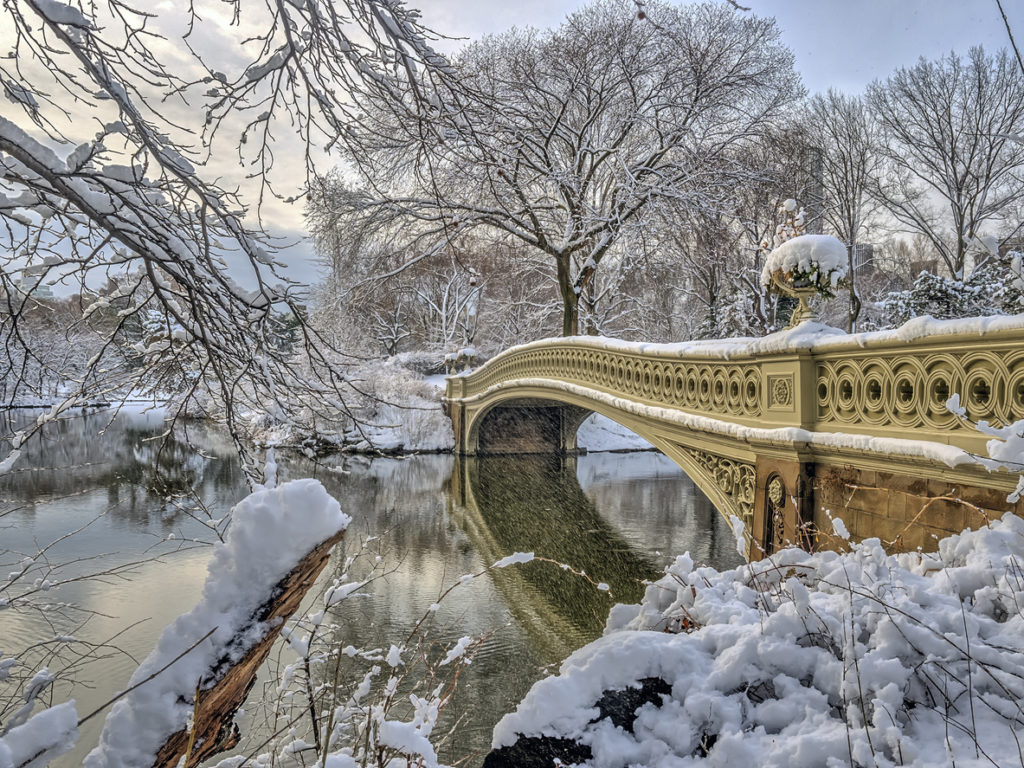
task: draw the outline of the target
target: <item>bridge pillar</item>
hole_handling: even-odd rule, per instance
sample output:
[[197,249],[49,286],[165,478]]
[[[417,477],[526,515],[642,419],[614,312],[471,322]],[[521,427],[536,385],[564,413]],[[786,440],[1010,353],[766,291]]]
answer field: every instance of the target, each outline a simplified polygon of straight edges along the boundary
[[813,549],[815,544],[814,514],[813,463],[803,461],[770,457],[759,457],[756,463],[757,484],[755,490],[753,529],[751,533],[754,544],[751,548],[751,559],[758,559],[792,544],[805,549]]

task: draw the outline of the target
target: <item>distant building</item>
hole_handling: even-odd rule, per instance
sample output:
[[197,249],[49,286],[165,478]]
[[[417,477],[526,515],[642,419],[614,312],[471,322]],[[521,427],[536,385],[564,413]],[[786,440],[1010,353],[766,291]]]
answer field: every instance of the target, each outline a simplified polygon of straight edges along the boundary
[[41,282],[51,267],[47,264],[29,266],[22,269],[17,286],[22,293],[38,300],[54,299],[51,285]]
[[855,272],[858,277],[870,277],[876,272],[875,255],[875,244],[859,243],[855,246],[854,255],[854,264]]

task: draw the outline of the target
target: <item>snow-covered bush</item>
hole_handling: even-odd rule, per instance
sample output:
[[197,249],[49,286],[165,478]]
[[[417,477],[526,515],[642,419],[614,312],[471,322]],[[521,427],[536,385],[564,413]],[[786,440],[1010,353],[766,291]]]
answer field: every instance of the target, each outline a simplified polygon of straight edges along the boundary
[[961,403],[960,394],[954,394],[946,401],[946,408],[965,422],[984,434],[993,438],[986,443],[988,458],[978,457],[977,461],[991,471],[1005,469],[1019,474],[1016,490],[1007,497],[1008,502],[1015,503],[1024,497],[1024,419],[1001,427],[992,426],[987,421],[973,422],[968,419],[966,409]]
[[[519,734],[569,738],[591,749],[594,766],[657,766],[669,765],[852,766],[1020,765],[1024,720],[1024,521],[1010,514],[986,527],[946,538],[935,554],[887,555],[876,538],[854,545],[848,554],[787,549],[766,560],[723,572],[695,567],[687,554],[678,558],[661,580],[649,586],[641,605],[614,607],[604,637],[565,660],[559,676],[538,682],[517,710],[495,728],[495,746],[512,744]],[[660,706],[644,705],[629,734],[606,719],[594,720],[594,703],[606,690],[636,687],[648,678],[660,678],[672,688]]]
[[[341,647],[335,637],[331,620],[342,621],[336,610],[344,601],[364,597],[375,581],[387,576],[378,548],[381,540],[370,538],[341,564],[341,572],[307,614],[292,621],[282,632],[297,660],[285,665],[274,679],[277,693],[262,704],[268,713],[266,732],[281,734],[254,759],[255,766],[281,765],[285,768],[315,765],[332,768],[441,768],[436,747],[458,731],[458,719],[443,714],[457,691],[459,674],[482,644],[484,636],[464,636],[452,643],[440,644],[434,639],[435,622],[443,604],[471,582],[505,568],[528,567],[537,560],[558,567],[566,579],[581,578],[598,591],[608,591],[608,584],[594,582],[583,571],[527,552],[514,552],[475,572],[455,577],[432,604],[425,606],[419,621],[407,636],[374,648]],[[238,756],[221,761],[222,768],[241,768],[245,758]]]
[[353,388],[342,409],[325,402],[319,406],[286,413],[269,405],[262,411],[249,414],[249,435],[263,445],[316,446],[333,446],[351,450],[373,452],[414,451],[447,451],[454,446],[454,437],[450,421],[442,410],[438,389],[443,383],[440,379],[428,380],[407,367],[422,362],[418,356],[401,355],[384,360],[375,360],[348,367],[344,373]]
[[766,287],[772,284],[773,278],[779,279],[787,286],[798,289],[812,287],[823,296],[832,297],[841,280],[848,274],[848,257],[846,248],[837,238],[827,235],[801,235],[787,240],[776,247],[768,254],[761,275],[761,284]]
[[905,290],[891,292],[879,302],[879,309],[887,324],[898,325],[916,317],[927,315],[940,319],[1005,314],[1024,312],[1024,283],[1019,276],[1021,254],[1011,252],[1004,257],[992,256],[979,266],[965,279],[952,278],[923,271],[916,278],[911,286]]

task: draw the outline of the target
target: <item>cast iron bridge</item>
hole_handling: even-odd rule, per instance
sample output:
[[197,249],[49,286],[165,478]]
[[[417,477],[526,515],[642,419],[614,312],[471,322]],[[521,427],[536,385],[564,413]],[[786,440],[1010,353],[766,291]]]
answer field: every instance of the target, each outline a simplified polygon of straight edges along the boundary
[[811,546],[833,529],[828,516],[841,517],[855,538],[879,537],[893,549],[929,549],[934,537],[977,526],[1012,509],[1024,514],[1024,502],[1010,504],[1005,500],[1017,477],[1008,471],[988,472],[973,459],[985,455],[987,438],[946,408],[948,397],[959,393],[968,419],[1000,425],[1024,419],[1024,319],[1017,317],[968,322],[912,322],[899,331],[860,335],[800,336],[800,329],[755,340],[729,340],[681,345],[636,344],[585,337],[549,339],[504,351],[476,370],[447,378],[446,409],[454,425],[457,452],[464,455],[506,453],[576,453],[576,430],[590,413],[597,412],[627,427],[677,462],[722,514],[742,520],[752,538],[751,555],[772,551],[788,541]]

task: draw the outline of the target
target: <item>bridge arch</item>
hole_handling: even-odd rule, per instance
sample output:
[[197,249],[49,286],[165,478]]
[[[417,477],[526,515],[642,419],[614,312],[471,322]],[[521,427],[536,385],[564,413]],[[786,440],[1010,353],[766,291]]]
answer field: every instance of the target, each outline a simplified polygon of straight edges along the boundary
[[675,462],[728,521],[733,515],[743,521],[748,531],[753,530],[756,489],[756,454],[731,446],[728,455],[722,455],[720,445],[708,445],[700,433],[692,432],[688,435],[670,434],[654,420],[626,406],[620,407],[595,393],[568,390],[563,386],[536,382],[513,388],[499,388],[478,399],[464,414],[464,433],[460,453],[471,455],[514,453],[574,453],[577,449],[577,432],[584,420],[594,412],[604,416],[637,434]]

